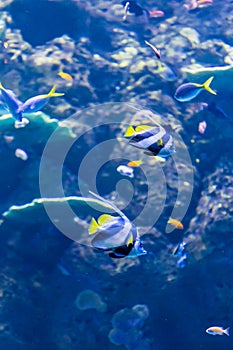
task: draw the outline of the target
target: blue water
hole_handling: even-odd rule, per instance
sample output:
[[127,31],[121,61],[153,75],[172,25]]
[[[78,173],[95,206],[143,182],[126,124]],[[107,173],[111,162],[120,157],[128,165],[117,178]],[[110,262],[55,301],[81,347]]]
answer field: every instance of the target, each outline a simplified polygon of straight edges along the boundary
[[[0,143],[1,175],[0,179],[1,209],[0,234],[1,243],[0,262],[0,348],[6,350],[72,350],[76,349],[185,350],[231,350],[233,346],[231,330],[233,324],[232,239],[232,107],[232,5],[231,1],[150,1],[130,2],[95,0],[14,0],[0,2],[0,60],[1,74]],[[156,158],[144,153],[145,149],[134,147],[124,135],[129,125],[137,126],[163,126],[166,133],[165,144],[172,137],[176,151],[165,158],[158,154]],[[119,221],[134,224],[133,235],[125,237],[125,230],[116,238],[119,227],[108,222],[104,236],[92,236],[88,232],[93,217],[101,228],[99,217],[104,214],[125,217]],[[194,99],[182,103],[174,99],[176,88],[187,82],[202,84],[211,76],[215,76],[210,86],[218,95],[203,91]],[[230,334],[210,335],[205,332],[210,326],[230,327]],[[131,176],[117,170],[119,166],[127,167],[130,161],[142,160],[139,166],[131,167]],[[42,103],[37,111],[32,102],[26,114],[23,110],[24,102],[36,97]],[[93,248],[92,237],[101,238],[101,244],[106,243],[106,250]],[[147,254],[136,256],[136,234]],[[168,224],[169,217],[178,220],[184,228]],[[116,260],[108,255],[113,251],[127,256]],[[160,59],[155,54],[145,41],[155,46],[160,52]],[[23,111],[23,121],[16,121],[19,111]],[[100,194],[103,199],[98,199],[88,191]],[[128,247],[135,246],[128,258]],[[48,95],[53,86],[56,91],[54,95]],[[103,241],[113,237],[110,243]]]

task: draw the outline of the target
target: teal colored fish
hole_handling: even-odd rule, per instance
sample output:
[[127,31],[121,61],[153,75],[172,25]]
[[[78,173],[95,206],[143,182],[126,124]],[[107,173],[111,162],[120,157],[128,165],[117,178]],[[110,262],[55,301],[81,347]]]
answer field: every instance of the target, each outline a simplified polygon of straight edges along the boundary
[[212,81],[214,77],[212,76],[202,84],[192,83],[183,84],[177,88],[176,92],[175,93],[174,98],[180,102],[185,102],[190,101],[196,97],[197,96],[198,96],[201,91],[205,90],[211,93],[212,94],[216,95],[216,91],[215,91],[210,88],[210,84]]
[[123,212],[112,203],[97,195],[91,192],[89,192],[103,202],[111,206],[112,208],[119,216],[113,216],[108,214],[104,214],[99,217],[97,221],[93,218],[92,219],[89,228],[89,234],[93,236],[92,243],[93,247],[104,251],[108,253],[110,257],[115,258],[134,257],[146,254],[146,252],[142,245],[138,234],[137,229],[133,223],[127,218]]
[[48,94],[44,94],[35,96],[31,98],[30,98],[23,103],[21,107],[21,111],[24,113],[33,113],[41,110],[48,102],[51,97],[57,97],[62,96],[65,94],[63,93],[55,93],[56,87],[56,85],[54,85]]
[[19,100],[18,100],[15,94],[11,90],[7,89],[6,90],[0,82],[1,101],[3,107],[12,114],[12,115],[16,120],[21,122],[22,120],[22,115],[21,106],[24,104]]

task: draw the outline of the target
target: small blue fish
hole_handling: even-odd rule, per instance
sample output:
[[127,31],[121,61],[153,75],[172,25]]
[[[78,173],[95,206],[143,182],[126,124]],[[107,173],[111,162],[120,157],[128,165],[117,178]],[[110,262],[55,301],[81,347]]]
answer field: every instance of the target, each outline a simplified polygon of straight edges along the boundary
[[7,111],[9,111],[16,120],[20,122],[22,121],[22,115],[21,106],[24,104],[19,100],[17,99],[15,94],[11,90],[7,89],[6,90],[0,82],[1,100],[2,104]]
[[214,77],[212,76],[202,84],[192,83],[183,84],[179,87],[177,89],[175,93],[174,98],[180,102],[185,102],[190,101],[196,97],[197,96],[198,96],[201,91],[205,90],[211,93],[212,94],[216,95],[216,91],[212,90],[209,85],[212,81]]
[[92,245],[96,248],[108,252],[109,256],[113,258],[136,257],[147,253],[143,247],[141,243],[140,239],[138,235],[137,229],[133,223],[127,218],[123,212],[112,203],[101,197],[91,192],[91,194],[112,207],[113,209],[119,216],[113,216],[108,214],[104,214],[99,217],[97,221],[93,218],[90,224],[89,229],[89,234],[95,236],[92,240]]
[[65,94],[63,93],[55,93],[56,87],[56,85],[55,84],[48,94],[44,94],[35,96],[31,98],[30,98],[23,103],[20,109],[23,113],[33,113],[41,110],[48,102],[51,97],[57,97],[62,96]]
[[145,15],[149,16],[149,11],[148,11],[144,9],[139,5],[138,5],[136,1],[129,0],[126,0],[122,1],[122,3],[123,7],[124,5],[125,11],[124,19],[126,19],[127,15],[128,12],[135,15],[136,16],[141,16],[147,14]]

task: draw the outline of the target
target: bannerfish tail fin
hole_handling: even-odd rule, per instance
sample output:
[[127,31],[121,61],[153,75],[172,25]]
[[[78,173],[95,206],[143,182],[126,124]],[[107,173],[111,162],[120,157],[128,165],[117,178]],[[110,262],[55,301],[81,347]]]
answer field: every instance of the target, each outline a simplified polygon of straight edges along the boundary
[[47,95],[45,96],[49,98],[52,97],[57,97],[62,96],[65,94],[63,93],[55,93],[57,87],[58,86],[54,85]]
[[99,225],[95,219],[93,217],[92,219],[88,229],[89,234],[91,235],[96,233],[99,227]]
[[215,76],[212,76],[203,83],[202,87],[210,93],[215,95],[217,94],[216,91],[213,90],[210,86],[211,83],[214,77]]
[[229,327],[225,329],[224,332],[227,336],[231,335],[229,333],[230,327]]
[[130,124],[126,131],[124,135],[125,137],[129,137],[133,136],[134,133],[135,135],[135,130],[134,129]]

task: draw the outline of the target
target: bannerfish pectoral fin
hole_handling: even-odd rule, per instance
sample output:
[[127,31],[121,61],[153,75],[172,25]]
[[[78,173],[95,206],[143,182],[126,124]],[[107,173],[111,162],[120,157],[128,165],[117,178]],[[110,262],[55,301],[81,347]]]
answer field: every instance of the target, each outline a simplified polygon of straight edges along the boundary
[[98,223],[97,222],[93,217],[92,219],[88,229],[89,234],[91,235],[96,233],[99,227]]
[[116,217],[114,216],[112,216],[108,214],[105,214],[101,215],[98,219],[98,225],[100,226],[114,219],[116,219]]

